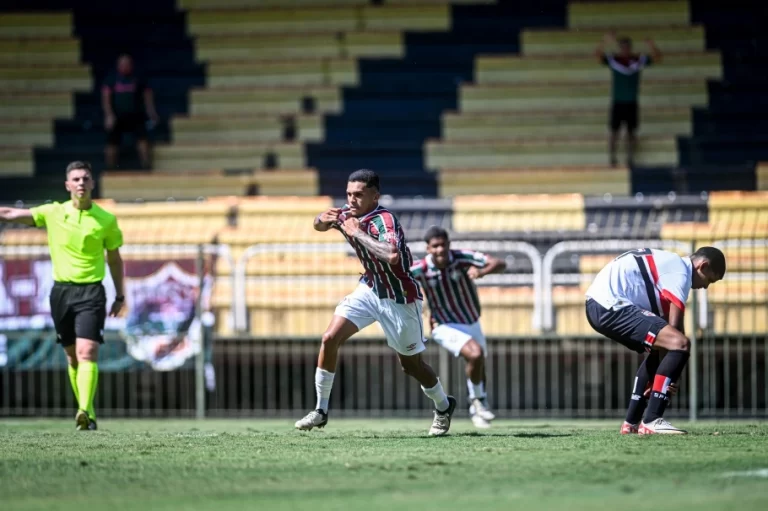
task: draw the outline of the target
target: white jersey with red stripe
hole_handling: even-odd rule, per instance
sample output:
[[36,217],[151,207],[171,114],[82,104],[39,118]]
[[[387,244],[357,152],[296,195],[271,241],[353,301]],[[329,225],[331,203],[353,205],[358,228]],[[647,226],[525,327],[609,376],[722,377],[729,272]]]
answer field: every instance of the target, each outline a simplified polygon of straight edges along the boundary
[[662,317],[668,320],[670,302],[674,304],[683,311],[692,285],[692,264],[689,257],[683,257],[671,252],[646,248],[629,251],[616,258],[601,270],[587,291],[586,296],[594,300],[605,308],[614,310],[633,305]]

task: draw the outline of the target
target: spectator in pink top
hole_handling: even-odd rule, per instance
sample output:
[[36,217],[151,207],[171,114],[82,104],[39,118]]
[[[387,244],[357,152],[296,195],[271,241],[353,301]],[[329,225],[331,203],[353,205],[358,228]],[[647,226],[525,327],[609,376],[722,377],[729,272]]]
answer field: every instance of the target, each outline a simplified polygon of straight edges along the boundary
[[150,168],[151,163],[150,150],[145,123],[147,118],[153,123],[157,123],[158,117],[155,107],[152,89],[148,87],[145,81],[134,73],[133,59],[128,54],[123,54],[118,58],[116,71],[107,78],[102,88],[102,105],[104,112],[104,125],[108,136],[105,156],[107,168],[115,168],[117,164],[119,149],[123,133],[129,132],[134,133],[137,139],[137,147],[142,166],[146,169]]

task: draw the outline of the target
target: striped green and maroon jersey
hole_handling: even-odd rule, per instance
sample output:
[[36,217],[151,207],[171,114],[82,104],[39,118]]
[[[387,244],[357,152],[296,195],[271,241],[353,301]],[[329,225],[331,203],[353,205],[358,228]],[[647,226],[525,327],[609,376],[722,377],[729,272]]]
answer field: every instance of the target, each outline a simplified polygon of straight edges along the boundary
[[396,247],[400,256],[397,264],[390,264],[377,258],[373,255],[355,239],[346,235],[340,226],[347,218],[349,208],[346,204],[342,209],[338,222],[334,227],[340,230],[348,242],[354,249],[365,271],[360,280],[373,290],[380,299],[392,299],[397,303],[411,303],[422,298],[421,292],[409,269],[413,262],[413,258],[407,245],[403,229],[394,214],[381,205],[366,215],[359,218],[363,230],[375,239],[389,243]]
[[475,284],[467,275],[467,270],[473,266],[480,268],[487,266],[488,262],[488,256],[480,252],[465,250],[449,250],[449,261],[446,267],[441,269],[436,266],[432,256],[428,255],[411,266],[411,272],[422,286],[427,297],[431,315],[431,322],[433,326],[448,323],[473,324],[479,320],[481,313],[481,308]]

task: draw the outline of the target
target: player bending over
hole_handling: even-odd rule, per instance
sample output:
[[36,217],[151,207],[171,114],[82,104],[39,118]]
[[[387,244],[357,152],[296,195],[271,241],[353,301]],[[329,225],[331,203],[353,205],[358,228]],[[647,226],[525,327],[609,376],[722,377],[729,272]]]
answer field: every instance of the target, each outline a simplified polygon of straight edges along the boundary
[[[625,252],[603,268],[587,291],[586,312],[587,318],[593,329],[634,351],[650,353],[640,366],[636,375],[626,419],[621,433],[658,434],[686,434],[662,418],[668,399],[669,389],[679,378],[690,356],[690,342],[684,334],[684,311],[690,289],[706,289],[709,285],[722,279],[726,270],[725,257],[721,251],[712,247],[702,247],[689,257],[682,257],[670,252],[646,248]],[[651,390],[646,409],[642,394],[650,382]]]
[[378,204],[380,187],[378,175],[371,170],[358,170],[349,175],[347,187],[347,204],[342,208],[333,208],[315,217],[314,228],[319,231],[339,229],[354,249],[365,271],[357,288],[340,302],[328,327],[322,338],[315,378],[317,400],[316,409],[294,424],[297,429],[304,430],[326,426],[328,419],[328,404],[336,369],[339,347],[350,337],[360,330],[378,321],[385,333],[388,345],[396,351],[404,372],[417,380],[425,393],[435,404],[434,420],[428,434],[438,436],[448,433],[457,401],[445,393],[440,382],[432,368],[422,360],[421,353],[425,350],[422,320],[422,298],[418,286],[409,271],[412,260],[402,228],[394,214]]
[[466,372],[472,422],[477,428],[488,428],[495,417],[489,408],[485,388],[485,358],[487,354],[486,341],[479,322],[481,309],[474,280],[491,273],[504,271],[507,265],[500,260],[475,251],[463,250],[451,250],[449,236],[446,230],[434,225],[426,232],[427,256],[411,266],[411,272],[421,284],[428,299],[432,329],[432,337],[438,344],[458,357],[462,356],[466,362]]

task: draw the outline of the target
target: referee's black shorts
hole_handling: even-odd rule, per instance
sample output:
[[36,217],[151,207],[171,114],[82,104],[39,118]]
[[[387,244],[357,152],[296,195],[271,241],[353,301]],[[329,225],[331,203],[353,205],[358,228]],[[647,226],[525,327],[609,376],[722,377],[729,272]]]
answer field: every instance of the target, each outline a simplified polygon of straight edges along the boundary
[[610,115],[610,128],[613,133],[619,131],[622,125],[626,125],[627,132],[633,134],[637,129],[639,125],[638,102],[614,102],[612,105]]
[[106,296],[104,288],[100,282],[84,284],[55,282],[50,295],[51,312],[58,341],[64,348],[73,344],[77,338],[84,338],[103,343],[103,333],[106,316]]

